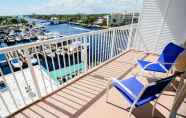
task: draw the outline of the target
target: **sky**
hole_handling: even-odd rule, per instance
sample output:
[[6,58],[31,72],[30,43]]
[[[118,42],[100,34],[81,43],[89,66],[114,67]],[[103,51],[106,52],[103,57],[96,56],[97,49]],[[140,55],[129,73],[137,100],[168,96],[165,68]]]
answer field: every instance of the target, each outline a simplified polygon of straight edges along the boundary
[[73,14],[82,13],[86,14],[101,13],[108,13],[119,12],[123,12],[126,10],[139,10],[142,6],[142,0],[1,0],[0,7],[0,16],[11,15],[23,15],[35,13],[38,14]]

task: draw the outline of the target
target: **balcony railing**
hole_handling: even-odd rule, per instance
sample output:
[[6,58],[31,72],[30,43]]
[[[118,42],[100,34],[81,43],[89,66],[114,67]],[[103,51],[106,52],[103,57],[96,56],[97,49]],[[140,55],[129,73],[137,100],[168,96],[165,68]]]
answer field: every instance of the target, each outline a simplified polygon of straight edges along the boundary
[[[2,82],[2,87],[4,87],[0,94],[0,104],[1,108],[0,115],[2,117],[9,115],[22,108],[38,100],[62,87],[72,81],[92,70],[98,66],[106,62],[130,48],[129,46],[133,37],[135,32],[129,33],[129,25],[124,27],[119,27],[113,28],[70,36],[66,36],[62,38],[55,39],[42,41],[16,46],[4,48],[0,48],[1,55],[4,60],[0,64],[0,78]],[[129,36],[130,33],[133,36]],[[128,38],[131,37],[131,39]]]

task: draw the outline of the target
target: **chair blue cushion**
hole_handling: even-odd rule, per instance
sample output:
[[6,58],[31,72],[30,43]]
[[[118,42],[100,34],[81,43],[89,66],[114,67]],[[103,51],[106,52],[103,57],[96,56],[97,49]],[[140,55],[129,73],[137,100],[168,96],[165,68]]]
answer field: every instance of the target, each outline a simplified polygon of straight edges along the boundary
[[[158,60],[159,62],[164,63],[174,63],[178,55],[185,50],[182,46],[181,48],[180,46],[175,44],[171,42],[172,43],[167,44],[163,51],[162,52]],[[168,70],[171,68],[172,64],[164,64],[164,67]]]
[[155,63],[151,65],[150,65],[146,68],[144,69],[144,67],[148,64],[153,63],[148,61],[142,60],[137,60],[138,65],[142,68],[145,70],[159,72],[166,73],[167,71],[163,68],[162,67],[159,63]]
[[[129,78],[124,80],[119,80],[119,82],[114,80],[113,80],[112,84],[126,99],[130,104],[134,104],[132,103],[137,99],[133,96],[134,94],[137,97],[144,88],[143,84],[142,84],[137,80],[135,76],[133,76]],[[135,105],[136,107],[144,105],[144,104],[148,103],[153,100],[157,98],[155,95],[153,96],[149,96],[145,98],[141,99],[139,99],[137,103]],[[132,93],[133,95],[127,91],[125,88],[120,85],[121,84],[129,89]]]

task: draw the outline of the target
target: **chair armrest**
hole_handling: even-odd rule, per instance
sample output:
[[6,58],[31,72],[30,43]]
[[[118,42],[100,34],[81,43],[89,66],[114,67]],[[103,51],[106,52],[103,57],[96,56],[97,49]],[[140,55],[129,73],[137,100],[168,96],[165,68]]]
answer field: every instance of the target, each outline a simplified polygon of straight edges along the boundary
[[152,62],[144,66],[144,70],[145,69],[151,65],[160,63],[156,61],[155,61],[153,62]]
[[163,63],[159,62],[158,63],[167,65],[166,64],[168,65],[173,64],[176,64],[174,63]]

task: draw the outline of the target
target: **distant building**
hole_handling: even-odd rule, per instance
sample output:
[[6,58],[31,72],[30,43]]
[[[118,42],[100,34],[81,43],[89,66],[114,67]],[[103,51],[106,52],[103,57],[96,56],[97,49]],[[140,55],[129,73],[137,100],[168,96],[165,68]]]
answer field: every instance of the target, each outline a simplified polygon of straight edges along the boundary
[[111,26],[116,26],[120,25],[123,21],[125,17],[125,14],[121,13],[112,13],[108,18],[108,25]]
[[133,12],[123,12],[121,13],[111,13],[111,14],[107,16],[107,25],[110,26],[117,26],[124,25],[126,21],[126,19],[131,19],[133,14]]
[[59,21],[57,17],[51,17],[50,21],[51,19],[51,24],[59,24]]
[[94,23],[94,24],[99,25],[103,24],[104,18],[105,17],[98,17]]

